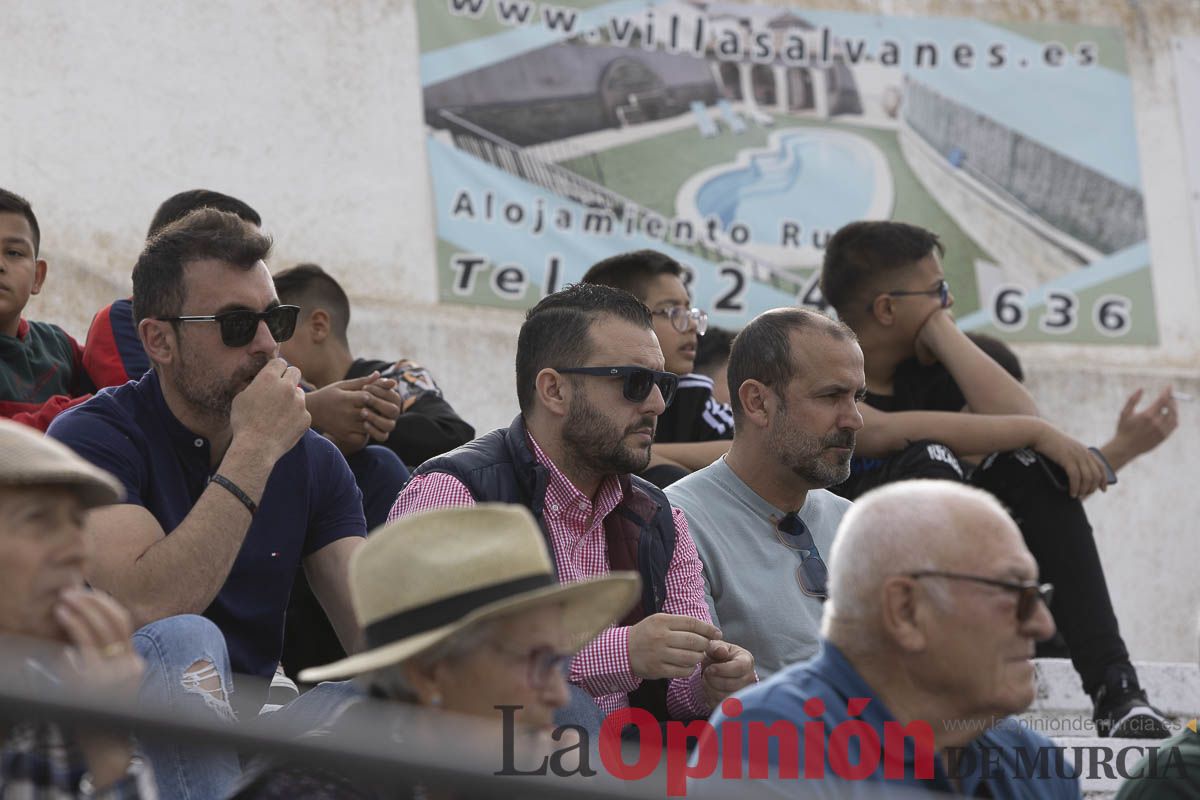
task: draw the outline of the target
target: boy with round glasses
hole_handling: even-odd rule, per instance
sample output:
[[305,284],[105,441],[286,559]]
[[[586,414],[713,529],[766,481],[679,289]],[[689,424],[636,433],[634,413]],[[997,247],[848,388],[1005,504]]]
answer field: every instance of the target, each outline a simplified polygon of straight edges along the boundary
[[714,399],[712,378],[694,372],[699,340],[708,328],[708,313],[693,306],[683,279],[683,267],[671,257],[657,251],[643,250],[612,256],[593,265],[584,276],[583,283],[609,286],[630,292],[650,309],[654,331],[662,349],[667,370],[681,376],[676,398],[658,419],[652,463],[641,476],[663,488],[689,472],[706,466],[727,452],[733,433],[733,417],[729,406]]

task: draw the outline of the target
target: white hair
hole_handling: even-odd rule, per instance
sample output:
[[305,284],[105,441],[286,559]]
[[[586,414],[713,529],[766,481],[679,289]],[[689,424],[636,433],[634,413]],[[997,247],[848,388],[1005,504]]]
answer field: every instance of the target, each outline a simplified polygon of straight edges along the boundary
[[413,656],[406,662],[381,668],[361,676],[360,680],[368,689],[377,690],[389,698],[401,702],[416,703],[418,698],[405,673],[405,665],[411,665],[420,670],[439,662],[454,662],[492,641],[496,635],[495,620],[489,620],[465,628],[427,649]]
[[[1007,518],[1004,508],[994,497],[984,491],[951,481],[935,480],[912,480],[893,483],[865,494],[843,517],[829,555],[829,599],[825,606],[821,634],[832,639],[838,626],[873,627],[880,610],[880,589],[887,578],[917,571],[943,569],[948,554],[963,547],[962,512],[968,508],[977,513],[982,510]],[[927,590],[939,605],[949,606],[949,591],[938,582],[930,582]]]

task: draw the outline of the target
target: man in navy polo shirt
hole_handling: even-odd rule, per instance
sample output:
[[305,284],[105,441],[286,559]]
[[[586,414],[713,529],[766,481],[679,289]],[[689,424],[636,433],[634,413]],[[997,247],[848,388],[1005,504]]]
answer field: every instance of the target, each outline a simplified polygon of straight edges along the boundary
[[[366,532],[360,494],[346,461],[333,444],[311,430],[297,370],[277,357],[278,342],[290,336],[296,319],[295,307],[281,307],[265,263],[271,240],[233,214],[203,208],[170,225],[148,242],[133,272],[134,306],[140,338],[154,368],[137,382],[111,388],[56,420],[48,433],[124,482],[126,502],[90,516],[87,526],[96,543],[96,559],[88,581],[123,602],[139,624],[183,614],[204,614],[224,632],[232,670],[269,679],[278,664],[289,593],[300,564],[347,650],[352,649],[356,632],[348,589],[347,564]],[[238,707],[257,709],[240,691]]]

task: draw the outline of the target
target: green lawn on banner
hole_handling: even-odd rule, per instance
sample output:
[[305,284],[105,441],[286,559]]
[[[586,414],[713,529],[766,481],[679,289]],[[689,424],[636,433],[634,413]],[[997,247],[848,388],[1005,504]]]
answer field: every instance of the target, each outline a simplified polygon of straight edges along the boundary
[[[765,146],[770,131],[752,125],[744,134],[736,136],[726,132],[711,138],[703,138],[695,127],[609,149],[592,156],[562,162],[562,166],[603,184],[642,205],[668,216],[676,214],[675,199],[681,186],[696,173],[719,164],[732,163],[740,150]],[[903,157],[894,132],[824,120],[805,120],[775,115],[775,129],[815,127],[836,129],[859,135],[875,144],[885,155],[892,173],[895,195],[892,218],[921,226],[937,232],[946,249],[945,270],[956,294],[956,313],[964,314],[979,308],[974,267],[975,260],[991,261],[989,255],[964,232],[923,187]],[[602,182],[596,172],[597,161],[602,175]]]

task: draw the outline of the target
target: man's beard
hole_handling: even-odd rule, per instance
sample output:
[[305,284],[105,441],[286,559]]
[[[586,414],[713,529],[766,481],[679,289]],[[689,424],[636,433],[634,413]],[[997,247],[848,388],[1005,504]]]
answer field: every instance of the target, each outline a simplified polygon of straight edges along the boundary
[[629,429],[621,431],[606,418],[598,408],[577,394],[572,399],[563,427],[562,438],[576,466],[597,475],[639,473],[646,469],[650,460],[650,448],[630,448],[624,444],[624,438],[633,430],[644,427],[654,431],[656,419],[651,415],[645,416]]
[[226,422],[230,417],[233,399],[248,386],[270,359],[264,355],[257,356],[247,365],[238,369],[230,379],[223,381],[212,379],[191,368],[190,361],[182,347],[178,352],[179,357],[176,378],[177,389],[186,402],[205,415]]
[[[821,438],[796,429],[789,421],[783,408],[772,426],[768,443],[770,450],[785,466],[811,486],[818,488],[825,488],[842,483],[849,477],[852,453],[856,440],[855,431],[838,431]],[[835,461],[831,462],[829,458],[831,447],[847,447],[849,452],[839,453]]]

